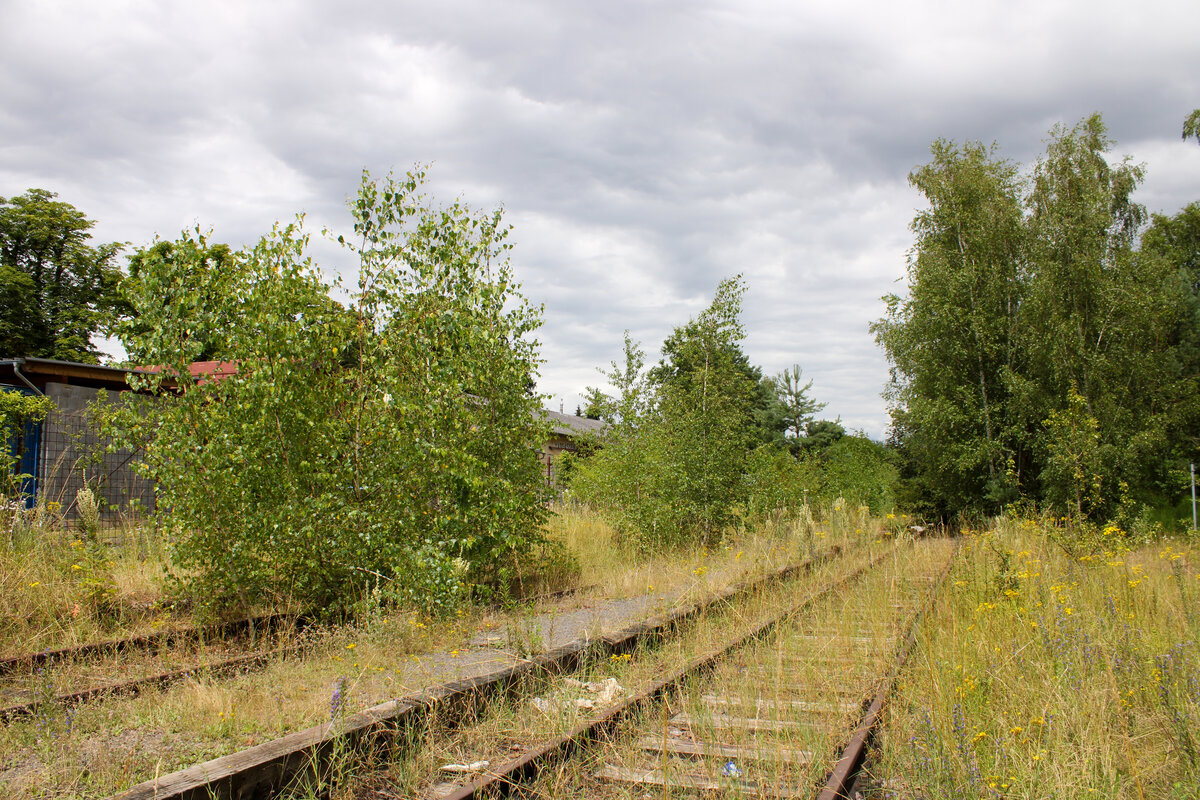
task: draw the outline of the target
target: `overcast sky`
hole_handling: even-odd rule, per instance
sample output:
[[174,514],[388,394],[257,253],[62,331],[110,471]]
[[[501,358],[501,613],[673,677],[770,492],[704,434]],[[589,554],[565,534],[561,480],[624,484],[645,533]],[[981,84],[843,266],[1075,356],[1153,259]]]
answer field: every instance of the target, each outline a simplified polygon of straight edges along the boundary
[[[380,174],[430,162],[433,193],[484,208],[504,205],[516,247],[512,258],[527,297],[545,305],[540,389],[572,412],[586,385],[603,384],[596,367],[618,357],[625,328],[655,357],[664,337],[707,304],[719,279],[741,272],[747,279],[745,351],[770,374],[799,362],[831,417],[878,437],[886,433],[886,362],[868,331],[886,293],[903,289],[910,220],[921,201],[905,180],[936,138],[994,140],[1006,157],[1028,164],[1041,152],[1048,129],[1100,110],[1119,148],[1149,170],[1138,197],[1151,211],[1171,213],[1200,197],[1200,145],[1179,139],[1182,120],[1200,101],[1200,3],[1196,2],[806,2],[341,2],[63,2],[0,0],[0,197],[47,188],[97,221],[97,238],[143,244],[198,224],[232,245],[252,244],[276,221],[306,211],[309,230],[347,227],[346,203],[364,167]],[[315,254],[325,269],[344,266],[336,250],[318,246]]]

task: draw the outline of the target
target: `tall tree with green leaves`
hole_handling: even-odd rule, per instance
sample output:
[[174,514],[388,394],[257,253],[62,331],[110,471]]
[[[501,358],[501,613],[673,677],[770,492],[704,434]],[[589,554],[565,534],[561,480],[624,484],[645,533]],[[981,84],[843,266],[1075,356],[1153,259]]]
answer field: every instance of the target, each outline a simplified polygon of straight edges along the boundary
[[[234,289],[240,274],[233,253],[227,244],[208,243],[206,234],[196,230],[184,232],[177,241],[158,241],[147,247],[137,249],[129,258],[127,275],[121,283],[121,310],[128,316],[134,308],[145,309],[147,305],[157,302],[172,309],[170,317],[186,321],[186,326],[171,332],[178,337],[177,347],[194,361],[208,361],[222,359],[228,352],[226,341],[241,321],[240,311],[223,301]],[[133,346],[152,332],[145,329],[148,324],[161,322],[163,314],[151,314],[145,322],[135,317],[127,318],[123,325],[126,340]],[[152,364],[147,352],[127,351],[128,358],[135,364]],[[163,281],[162,276],[170,276],[170,281]]]
[[105,328],[112,316],[116,287],[122,275],[114,260],[123,245],[116,243],[90,245],[90,232],[95,223],[70,204],[56,200],[57,194],[43,189],[29,189],[25,194],[0,200],[0,334],[0,355],[97,362],[99,355],[91,339]]
[[813,384],[812,379],[804,383],[802,369],[797,363],[769,380],[779,405],[783,412],[782,424],[785,432],[795,439],[802,437],[808,424],[812,422],[814,415],[825,407],[826,403],[818,402],[807,395]]
[[747,457],[759,438],[754,412],[760,387],[739,346],[744,334],[740,316],[745,285],[739,277],[722,281],[709,308],[674,331],[663,345],[663,358],[644,379],[641,372],[644,359],[639,348],[626,337],[624,366],[615,363],[608,377],[622,394],[605,405],[614,424],[606,433],[602,449],[578,466],[571,487],[578,495],[603,507],[624,534],[643,547],[652,548],[716,538],[730,521],[743,491]]
[[713,540],[730,521],[740,490],[747,456],[760,432],[753,413],[760,398],[760,381],[755,379],[739,346],[745,335],[740,318],[745,285],[740,276],[720,282],[711,305],[687,324],[675,330],[664,344],[662,361],[652,376],[658,387],[658,410],[664,430],[671,433],[665,444],[674,478],[667,482],[658,500],[676,507],[681,529],[706,540]]
[[[721,362],[740,372],[745,379],[744,384],[752,387],[744,409],[757,442],[783,446],[787,420],[787,410],[780,398],[773,380],[763,375],[761,368],[751,363],[741,346],[741,335],[737,337],[728,337],[719,345],[727,350],[720,355]],[[662,360],[649,371],[649,380],[660,389],[671,387],[686,390],[691,382],[705,375],[711,360],[717,357],[715,353],[705,352],[702,357],[690,350],[688,337],[695,335],[697,320],[693,320],[689,325],[677,328],[662,344]],[[717,298],[724,302],[722,295],[727,287],[727,281],[718,286]],[[740,312],[740,298],[737,302]]]
[[[1113,144],[1099,115],[1092,115],[1071,128],[1056,125],[1025,189],[1013,164],[999,160],[981,146],[934,143],[934,160],[910,177],[931,204],[912,223],[917,236],[910,262],[908,297],[890,296],[888,316],[872,327],[892,362],[893,435],[900,447],[909,494],[934,511],[993,511],[1019,494],[1093,517],[1111,513],[1128,498],[1148,502],[1171,491],[1172,432],[1195,419],[1186,330],[1193,326],[1186,280],[1187,219],[1158,221],[1141,252],[1136,245],[1146,211],[1131,198],[1144,172],[1140,166],[1108,156]],[[1095,421],[1095,448],[1089,452],[1088,500],[1065,483],[1070,460],[1053,440],[1083,428],[1085,420]]]
[[1010,378],[1017,366],[1016,322],[1024,289],[1022,282],[1023,231],[1020,181],[1016,165],[997,157],[994,149],[975,142],[959,146],[941,139],[932,145],[933,161],[910,174],[909,182],[925,196],[930,206],[917,214],[912,224],[916,239],[908,264],[909,294],[887,296],[888,315],[871,327],[892,365],[888,393],[915,491],[932,510],[970,507],[986,497],[993,508],[1011,497],[1014,489],[1009,465],[1021,459],[1011,435]]
[[1048,424],[1052,412],[1066,412],[1072,391],[1082,396],[1089,414],[1099,421],[1100,463],[1105,466],[1101,499],[1091,506],[1098,515],[1117,503],[1120,484],[1145,492],[1161,481],[1171,447],[1166,435],[1171,409],[1171,388],[1179,378],[1178,362],[1170,350],[1186,309],[1176,269],[1160,260],[1140,257],[1135,248],[1147,212],[1131,198],[1145,171],[1140,165],[1106,156],[1114,145],[1099,115],[1091,115],[1069,130],[1061,125],[1052,130],[1045,156],[1036,164],[1029,202],[1029,287],[1020,315],[1027,363],[1021,410],[1036,412],[1024,421],[1039,437],[1050,436]]
[[1193,202],[1172,216],[1154,214],[1149,225],[1143,233],[1137,258],[1150,262],[1161,273],[1174,274],[1184,308],[1179,316],[1179,326],[1170,343],[1165,360],[1175,371],[1172,380],[1159,387],[1164,393],[1161,401],[1170,418],[1167,438],[1176,444],[1177,454],[1176,459],[1181,465],[1194,458],[1194,454],[1200,450],[1200,202]]
[[618,394],[611,398],[597,387],[588,387],[586,391],[587,404],[583,414],[587,416],[602,420],[613,426],[635,427],[644,416],[651,401],[650,392],[645,373],[645,355],[638,342],[634,341],[627,329],[624,333],[622,364],[612,360],[609,371],[600,370]]

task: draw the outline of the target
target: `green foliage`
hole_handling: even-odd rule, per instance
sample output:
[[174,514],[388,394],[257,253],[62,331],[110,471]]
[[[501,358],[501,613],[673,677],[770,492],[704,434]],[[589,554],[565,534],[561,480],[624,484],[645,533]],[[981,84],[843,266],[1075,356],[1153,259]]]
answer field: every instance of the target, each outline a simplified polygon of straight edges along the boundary
[[[879,510],[890,507],[896,470],[884,448],[862,437],[848,437],[837,422],[813,423],[810,415],[823,406],[807,397],[812,382],[803,383],[798,365],[778,378],[763,380],[739,348],[744,332],[739,318],[745,286],[739,277],[721,282],[711,305],[697,317],[674,331],[663,346],[664,360],[644,375],[645,356],[626,333],[623,364],[613,363],[605,374],[620,396],[608,397],[597,389],[589,389],[589,404],[610,424],[594,453],[570,463],[570,488],[577,498],[598,505],[615,528],[638,547],[653,549],[694,542],[712,543],[736,520],[767,520],[798,510],[809,501],[844,499]],[[809,434],[788,439],[795,447],[784,447],[784,428]],[[765,390],[779,424],[763,425],[771,405],[763,401]]]
[[909,296],[887,296],[888,316],[871,326],[893,365],[887,395],[892,404],[894,427],[904,445],[910,467],[909,478],[933,507],[955,509],[970,506],[981,496],[994,495],[1005,476],[1004,464],[1012,454],[1003,432],[1015,423],[1008,418],[1006,377],[1018,356],[1013,340],[1022,289],[1020,276],[1023,241],[1019,182],[1015,165],[995,157],[993,150],[974,142],[961,147],[940,139],[932,147],[934,161],[910,174],[910,182],[926,196],[930,207],[918,214],[911,225],[917,239],[909,261]]
[[1183,123],[1182,132],[1182,137],[1185,141],[1190,138],[1195,138],[1200,144],[1200,109],[1194,109],[1188,116]]
[[[909,177],[930,203],[912,222],[916,240],[909,264],[909,295],[888,297],[888,315],[872,327],[893,366],[888,395],[893,407],[893,435],[901,450],[907,497],[927,513],[994,512],[1021,496],[1069,506],[1098,518],[1115,511],[1121,484],[1144,500],[1172,492],[1173,444],[1196,434],[1198,420],[1193,314],[1185,277],[1191,220],[1158,218],[1141,252],[1135,246],[1146,213],[1131,197],[1143,175],[1142,167],[1106,156],[1113,145],[1098,114],[1071,128],[1056,127],[1027,184],[1018,177],[1017,167],[976,142],[961,146],[939,141],[933,145],[933,161]],[[1096,448],[1104,475],[1086,500],[1057,438],[1083,424],[1072,391],[1082,400],[1087,416],[1098,421]]]
[[19,431],[21,427],[30,422],[37,422],[45,419],[46,415],[54,408],[53,403],[46,397],[18,392],[0,390],[0,436],[6,439]]
[[796,363],[790,369],[782,371],[778,376],[768,379],[779,406],[783,409],[782,429],[794,438],[803,437],[806,426],[813,424],[813,415],[827,406],[810,398],[807,393],[812,387],[813,381],[802,382],[802,368]]
[[18,499],[22,481],[30,476],[23,473],[16,473],[14,467],[18,461],[10,451],[9,443],[18,436],[27,424],[42,421],[54,407],[48,398],[0,388],[0,443],[4,444],[0,452],[0,497]]
[[1073,388],[1068,395],[1067,407],[1061,411],[1054,409],[1046,421],[1045,454],[1041,476],[1047,500],[1057,508],[1069,510],[1075,519],[1084,520],[1100,501],[1103,484],[1098,420],[1089,413],[1086,400]]
[[645,355],[626,329],[624,333],[623,352],[623,364],[610,361],[610,371],[602,372],[619,394],[616,398],[611,398],[595,387],[587,387],[587,406],[584,410],[584,416],[602,420],[611,425],[618,425],[630,428],[635,428],[648,410],[650,402],[649,390],[644,373]]
[[[127,296],[135,314],[123,330],[129,350],[164,368],[160,373],[135,379],[139,388],[175,395],[112,411],[112,427],[146,443],[148,470],[159,483],[160,501],[178,538],[176,564],[198,595],[214,605],[283,595],[315,608],[344,608],[382,579],[392,595],[431,610],[452,607],[476,581],[504,587],[516,578],[519,558],[539,541],[544,511],[540,465],[533,448],[547,433],[535,417],[540,398],[528,389],[539,362],[533,337],[540,315],[521,296],[505,256],[508,246],[500,214],[479,214],[460,204],[434,209],[419,195],[424,173],[415,173],[374,183],[366,173],[351,206],[355,235],[336,238],[360,262],[355,283],[328,285],[304,253],[307,240],[299,221],[276,229],[253,248],[224,256],[221,270],[210,269],[212,249],[201,235],[185,234],[167,250],[143,259]],[[237,375],[216,381],[194,381],[186,369],[215,331],[221,331],[225,356],[237,362]],[[161,289],[200,279],[206,303],[163,303]],[[329,299],[339,289],[353,298],[346,309]]]
[[846,435],[846,431],[839,421],[823,420],[811,420],[805,423],[803,437],[796,440],[796,445],[802,452],[821,453],[834,444]]
[[816,501],[823,482],[823,477],[820,462],[814,458],[795,458],[788,451],[768,446],[760,446],[749,455],[746,466],[745,485],[746,496],[745,503],[747,514],[753,519],[765,519],[776,511],[797,509],[810,500]]
[[0,201],[0,355],[24,357],[43,357],[96,363],[98,355],[90,339],[111,320],[116,287],[122,275],[113,262],[121,246],[115,243],[90,246],[87,242],[94,223],[70,204],[55,200],[56,194],[42,189],[30,189],[24,194]]
[[619,530],[646,549],[693,541],[715,539],[733,518],[734,508],[742,495],[746,460],[756,435],[754,412],[759,383],[759,371],[749,366],[738,345],[744,334],[739,318],[744,285],[739,277],[721,282],[711,305],[692,321],[676,329],[663,345],[663,360],[643,378],[644,354],[626,335],[624,366],[615,364],[608,376],[622,395],[605,403],[602,416],[612,422],[599,453],[576,467],[572,487],[579,497],[603,506]]
[[894,463],[894,458],[884,446],[860,434],[843,436],[825,450],[821,456],[823,500],[831,502],[841,497],[853,507],[868,507],[873,514],[880,514],[894,507],[896,503],[895,489],[899,471]]
[[[234,291],[237,272],[233,253],[226,244],[209,245],[202,234],[198,230],[181,235],[177,242],[157,241],[149,247],[137,249],[129,258],[128,273],[121,286],[121,296],[130,300],[123,304],[123,310],[143,309],[156,301],[165,307],[174,307],[170,314],[154,313],[147,320],[133,315],[123,323],[124,337],[133,344],[153,333],[148,329],[151,321],[161,322],[165,316],[187,321],[187,327],[172,332],[178,339],[177,347],[193,361],[217,360],[226,357],[225,342],[241,319],[227,316],[232,309],[222,299]],[[133,351],[126,354],[134,364],[153,363],[146,353]]]

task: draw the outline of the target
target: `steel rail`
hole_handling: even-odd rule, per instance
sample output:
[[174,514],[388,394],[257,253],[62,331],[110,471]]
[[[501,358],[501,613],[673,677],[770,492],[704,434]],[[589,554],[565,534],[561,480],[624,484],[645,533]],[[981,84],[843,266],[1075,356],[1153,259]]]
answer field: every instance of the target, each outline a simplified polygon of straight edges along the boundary
[[882,712],[903,668],[916,646],[921,623],[936,601],[940,588],[952,569],[957,553],[957,545],[934,584],[930,589],[920,610],[914,615],[905,638],[898,646],[892,660],[892,666],[855,728],[825,784],[817,796],[817,800],[848,800],[854,797],[854,787],[865,761],[867,751],[882,718]]
[[747,579],[693,603],[632,624],[597,639],[580,639],[518,663],[474,678],[449,682],[407,697],[382,703],[335,722],[322,724],[143,783],[112,796],[110,800],[211,800],[215,798],[253,798],[267,796],[281,788],[325,777],[335,756],[390,750],[436,710],[451,728],[477,713],[487,698],[512,689],[530,676],[565,673],[579,669],[588,659],[600,659],[634,649],[644,641],[668,636],[670,632],[713,607],[756,592],[767,585],[792,578],[843,554],[841,546],[834,546],[820,554],[754,578]]
[[300,652],[304,645],[291,645],[283,648],[250,654],[208,664],[203,664],[90,688],[57,696],[51,699],[34,701],[0,708],[0,722],[7,724],[23,718],[35,715],[44,707],[67,708],[104,697],[115,696],[136,696],[144,690],[165,687],[189,677],[203,674],[213,677],[231,675],[265,665],[274,659]]
[[161,631],[156,633],[92,643],[69,648],[49,649],[10,657],[0,660],[0,676],[26,671],[32,672],[36,668],[63,661],[81,661],[107,654],[138,650],[156,652],[176,644],[201,641],[207,638],[222,639],[240,637],[257,632],[261,628],[265,633],[291,621],[301,626],[305,624],[306,617],[285,613],[258,616],[215,625]]
[[626,700],[612,707],[595,719],[582,723],[528,752],[501,765],[497,770],[440,797],[440,800],[458,800],[497,795],[506,796],[519,786],[532,780],[543,767],[556,763],[587,743],[612,732],[622,720],[653,702],[689,678],[706,673],[730,654],[763,637],[788,620],[827,596],[857,580],[891,555],[893,550],[876,557],[867,564],[836,580],[777,615],[753,626],[739,635],[705,654],[691,660],[682,667]]
[[[263,666],[277,658],[302,652],[306,646],[299,644],[272,650],[244,655],[207,664],[199,663],[190,666],[133,679],[95,686],[78,691],[0,708],[0,725],[35,715],[47,704],[61,709],[111,696],[136,696],[146,689],[163,688],[192,676],[202,674],[213,677],[237,674]],[[52,651],[30,654],[0,662],[0,676],[7,669],[11,672],[23,665],[31,669],[36,664],[92,658],[104,652],[127,652],[136,648],[156,653],[172,645],[203,640],[207,634],[226,642],[229,638],[241,639],[257,625],[264,626],[264,634],[290,622],[298,632],[312,623],[312,617],[275,614],[202,629],[192,628]],[[536,595],[516,602],[537,603],[596,588],[590,585]]]
[[[202,641],[209,638],[224,640],[255,633],[260,629],[265,633],[290,622],[300,629],[312,623],[315,618],[310,614],[298,614],[290,612],[281,612],[272,614],[246,618],[213,625],[187,627],[63,648],[41,650],[0,659],[0,677],[20,672],[32,672],[37,668],[64,661],[82,661],[108,654],[139,650],[157,652],[173,645]],[[534,604],[583,592],[596,588],[595,584],[542,593],[525,598],[514,598],[515,603]],[[503,604],[492,604],[497,607]]]

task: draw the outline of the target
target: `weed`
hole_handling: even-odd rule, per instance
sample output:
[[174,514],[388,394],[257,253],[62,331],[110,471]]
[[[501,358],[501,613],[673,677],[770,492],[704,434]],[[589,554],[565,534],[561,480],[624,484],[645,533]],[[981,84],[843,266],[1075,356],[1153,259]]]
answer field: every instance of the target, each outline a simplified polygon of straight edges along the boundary
[[1009,797],[1055,796],[1064,798],[1169,796],[1177,785],[1200,786],[1195,730],[1200,723],[1200,652],[1187,604],[1198,580],[1194,568],[1178,566],[1195,559],[1194,542],[1146,548],[1114,526],[1084,530],[1085,542],[1068,543],[1069,533],[1082,531],[1077,521],[1005,519],[990,530],[966,534],[963,563],[952,577],[937,626],[928,629],[920,665],[904,677],[878,772],[905,776],[913,794],[933,799],[966,796]]

